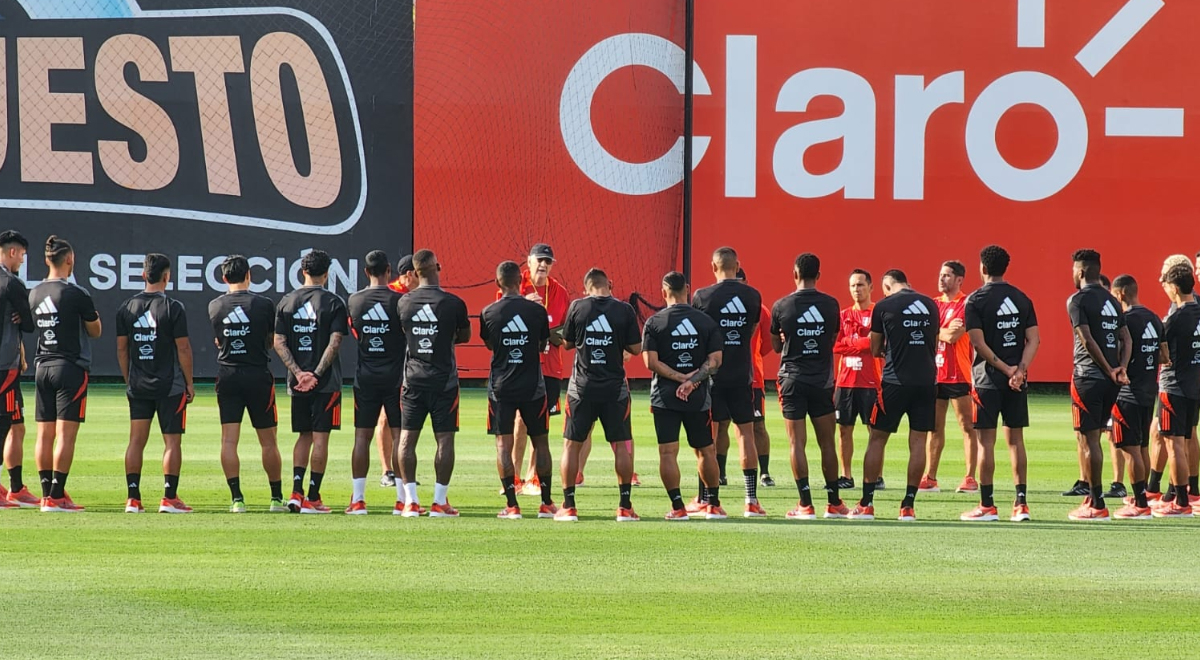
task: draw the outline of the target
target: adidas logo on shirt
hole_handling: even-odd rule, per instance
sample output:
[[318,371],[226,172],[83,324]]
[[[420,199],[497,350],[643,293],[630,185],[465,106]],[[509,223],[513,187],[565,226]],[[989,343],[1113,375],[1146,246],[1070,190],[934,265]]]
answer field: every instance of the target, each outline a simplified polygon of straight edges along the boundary
[[157,327],[156,321],[150,311],[146,311],[133,325],[134,328],[152,329]]
[[[804,324],[822,324],[826,321],[823,316],[819,311],[816,306],[812,306],[802,315],[797,320],[798,325],[796,335],[803,337],[817,337],[822,336],[825,332],[824,325],[814,328],[803,327]],[[817,342],[810,339],[805,345],[805,354],[810,354],[815,353],[818,346]]]
[[689,320],[685,318],[678,325],[675,330],[672,331],[672,336],[693,336],[698,335],[698,333],[694,326]]
[[799,321],[803,323],[824,323],[825,320],[817,308],[813,306],[802,315]]
[[602,332],[611,333],[613,330],[606,317],[606,315],[602,314],[591,323],[587,326],[587,330],[591,332]]
[[[522,336],[512,337],[504,337],[502,340],[502,345],[508,347],[516,347],[528,345],[529,339],[528,334],[521,334],[529,332],[528,326],[518,314],[512,318],[502,329],[502,333],[507,334],[520,334]],[[515,364],[522,364],[521,359],[523,354],[519,349],[510,353],[510,363]]]
[[40,314],[56,314],[58,311],[56,306],[50,297],[46,297],[36,308],[35,313]]
[[417,313],[413,315],[412,320],[415,322],[437,322],[438,320],[430,304],[425,304]]
[[154,347],[153,343],[157,338],[156,328],[157,324],[155,319],[148,309],[133,323],[133,328],[141,330],[144,332],[135,332],[132,336],[133,341],[143,343],[138,349],[140,360],[154,360]]
[[[1148,324],[1145,329],[1143,333],[1142,339],[1149,340],[1159,339],[1158,338],[1157,332],[1152,324]],[[1197,334],[1200,334],[1200,325],[1197,329]]]
[[1009,297],[1006,297],[997,312],[997,316],[1004,315],[1019,315],[1019,310]]
[[293,314],[293,319],[313,321],[317,319],[317,315],[311,301],[307,302]]
[[[673,341],[671,345],[673,350],[691,350],[699,346],[698,331],[689,319],[684,318],[671,333],[672,337],[689,338],[687,341],[681,340]],[[690,364],[690,355],[687,361]]]
[[928,315],[930,312],[926,305],[921,300],[917,300],[912,303],[904,310],[904,314],[909,315]]
[[[586,327],[588,333],[598,333],[606,336],[594,336],[590,334],[584,339],[584,344],[588,346],[601,347],[611,346],[614,342],[612,335],[613,329],[605,315],[602,314]],[[591,351],[591,364],[607,364],[607,355],[604,350],[598,348]]]
[[1101,316],[1115,317],[1119,316],[1111,300],[1107,300],[1100,312]]
[[747,310],[739,297],[735,296],[721,309],[721,313],[726,314],[743,314],[747,313]]
[[364,320],[375,321],[387,321],[389,320],[386,312],[381,303],[377,302],[364,316]]
[[251,322],[241,306],[238,306],[223,319],[223,323],[227,325],[232,324],[247,323]]
[[528,328],[521,317],[518,315],[508,322],[508,324],[501,330],[505,333],[512,333],[527,332]]

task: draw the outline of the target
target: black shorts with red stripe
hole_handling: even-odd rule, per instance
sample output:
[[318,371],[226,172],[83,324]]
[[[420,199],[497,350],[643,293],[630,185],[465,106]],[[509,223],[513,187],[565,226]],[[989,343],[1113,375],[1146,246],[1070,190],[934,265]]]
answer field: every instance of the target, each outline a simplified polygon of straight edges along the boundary
[[180,394],[154,398],[146,398],[127,395],[128,399],[131,420],[152,420],[157,416],[161,433],[165,435],[179,435],[186,432],[186,416],[187,398],[185,392]]
[[1140,405],[1131,401],[1119,399],[1112,409],[1112,421],[1111,440],[1114,446],[1121,449],[1149,446],[1150,432],[1154,412],[1153,405]]
[[631,398],[614,401],[584,401],[568,395],[565,413],[564,438],[576,442],[583,442],[587,440],[595,423],[599,421],[604,431],[606,440],[610,443],[621,442],[632,440],[631,415]]
[[1085,433],[1107,429],[1112,409],[1116,402],[1120,387],[1113,381],[1106,379],[1072,379],[1071,390],[1074,429],[1078,432]]
[[1007,387],[1002,388],[975,388],[970,391],[972,402],[972,419],[974,428],[978,430],[993,430],[997,428],[1002,417],[1004,427],[1013,429],[1029,427],[1028,394],[1026,389],[1015,391]]
[[15,369],[0,371],[0,418],[6,418],[11,426],[24,424],[23,399],[19,379],[20,371]]
[[420,431],[424,426],[426,418],[430,419],[434,433],[444,433],[457,432],[459,428],[459,390],[457,386],[447,390],[437,391],[422,391],[406,386],[402,390],[401,402],[402,414],[401,429],[412,431]]
[[869,425],[873,429],[883,431],[890,434],[897,432],[902,418],[907,416],[909,425],[911,431],[928,433],[934,430],[935,423],[937,390],[936,385],[903,385],[885,382],[881,385]]
[[1200,401],[1160,391],[1158,409],[1158,418],[1160,433],[1164,436],[1177,437],[1191,439],[1200,414]]
[[215,387],[221,424],[241,424],[247,412],[253,428],[260,430],[278,427],[278,416],[274,378],[270,371],[264,368],[220,366],[218,371]]
[[60,420],[81,423],[85,421],[89,378],[88,371],[73,363],[59,361],[37,364],[35,379],[36,388],[35,409],[35,421],[40,422],[55,422]]
[[294,393],[291,398],[291,417],[292,431],[296,433],[328,433],[333,430],[340,430],[341,416],[341,389],[330,393]]
[[549,428],[549,399],[544,395],[533,400],[521,402],[497,401],[489,398],[488,409],[487,434],[495,436],[510,435],[514,433],[516,416],[519,413],[529,435],[534,436],[540,436],[548,434]]

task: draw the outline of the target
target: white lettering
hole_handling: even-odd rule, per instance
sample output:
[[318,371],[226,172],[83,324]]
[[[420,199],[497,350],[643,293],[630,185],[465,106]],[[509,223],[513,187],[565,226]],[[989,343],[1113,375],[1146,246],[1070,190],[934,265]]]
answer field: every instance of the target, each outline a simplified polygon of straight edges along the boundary
[[609,346],[613,344],[613,340],[612,337],[607,336],[599,338],[590,336],[585,338],[585,345],[592,346]]
[[203,256],[182,255],[178,257],[178,275],[174,278],[179,291],[200,291],[204,290],[204,286],[202,282],[195,280],[201,276],[201,270],[197,267],[203,264]]
[[96,290],[110,290],[116,283],[117,279],[117,275],[113,268],[117,263],[110,254],[95,254],[90,260],[89,265],[92,275],[88,280],[90,287]]
[[128,254],[123,254],[120,259],[121,269],[120,288],[123,290],[140,290],[144,288],[142,275],[144,255]]
[[949,104],[962,104],[964,100],[964,72],[957,71],[940,76],[926,87],[924,76],[896,76],[895,95],[895,139],[893,197],[898,200],[919,200],[924,198],[926,129],[930,118],[937,109]]

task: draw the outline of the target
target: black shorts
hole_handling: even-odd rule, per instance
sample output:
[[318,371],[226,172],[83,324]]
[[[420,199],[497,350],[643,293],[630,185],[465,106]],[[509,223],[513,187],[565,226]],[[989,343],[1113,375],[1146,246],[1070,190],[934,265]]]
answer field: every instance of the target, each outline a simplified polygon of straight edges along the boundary
[[1159,431],[1163,436],[1180,437],[1187,439],[1191,439],[1200,414],[1200,401],[1176,395],[1160,392],[1158,410]]
[[85,421],[89,377],[86,370],[72,363],[58,361],[37,366],[35,380],[36,385],[35,418],[37,422],[54,422],[58,420],[81,423]]
[[488,409],[487,434],[495,436],[514,434],[516,416],[519,411],[522,420],[525,425],[529,436],[539,436],[548,434],[549,428],[549,402],[546,395],[526,402],[508,402],[496,401],[489,398]]
[[833,388],[823,388],[795,382],[791,379],[780,379],[778,383],[778,396],[783,418],[790,421],[798,421],[803,420],[807,417],[817,418],[836,413],[833,399],[834,393]]
[[242,368],[221,366],[218,371],[215,387],[221,424],[241,424],[247,411],[254,429],[277,428],[278,422],[275,383],[273,375],[264,368]]
[[755,423],[760,423],[765,421],[765,389],[756,387],[752,393],[752,400],[755,418]]
[[752,423],[755,419],[753,397],[753,389],[750,385],[733,387],[714,385],[711,389],[712,413],[713,421],[720,422],[731,420],[736,425]]
[[1084,433],[1107,429],[1112,409],[1116,402],[1120,387],[1111,380],[1085,379],[1073,379],[1071,385],[1073,420],[1073,426],[1076,431]]
[[180,394],[154,398],[141,398],[127,395],[131,421],[152,420],[157,416],[159,423],[160,432],[165,435],[180,435],[186,432],[186,417],[187,397],[185,392]]
[[967,383],[939,383],[937,386],[937,399],[942,400],[951,400],[970,395],[972,387]]
[[1029,426],[1028,395],[1026,389],[1018,392],[1006,387],[1002,389],[979,388],[971,391],[972,401],[972,421],[975,429],[984,430],[996,429],[1002,416],[1005,428],[1025,428]]
[[334,430],[340,429],[341,405],[341,389],[330,393],[321,393],[317,392],[303,393],[294,392],[291,397],[291,415],[292,431],[296,433],[328,433]]
[[1112,410],[1113,425],[1111,435],[1111,441],[1115,447],[1125,449],[1149,446],[1150,430],[1154,413],[1153,404],[1147,405],[1139,405],[1133,402],[1118,399]]
[[0,393],[0,417],[8,418],[10,425],[24,425],[23,397],[19,380],[19,374],[15,369],[7,373],[12,375],[12,382],[8,383],[8,375],[4,375],[6,386]]
[[873,388],[843,388],[836,389],[834,397],[836,418],[839,425],[853,427],[858,419],[864,424],[869,424],[871,415],[877,398],[877,390]]
[[701,449],[713,445],[712,421],[711,410],[687,412],[651,407],[658,444],[678,443],[680,434],[680,427],[684,428],[689,446],[695,449]]
[[916,386],[908,386],[884,382],[872,412],[870,424],[871,428],[890,433],[897,432],[902,418],[907,414],[910,430],[917,432],[932,432],[935,426],[936,392],[936,385]]
[[388,427],[393,429],[400,428],[402,420],[402,415],[400,402],[401,388],[400,383],[395,383],[390,387],[385,386],[381,387],[373,384],[356,385],[353,389],[354,401],[354,428],[359,429],[375,429],[382,413],[386,415]]
[[610,443],[620,442],[632,440],[631,419],[631,398],[615,401],[600,402],[579,400],[568,394],[565,412],[564,438],[576,442],[586,441],[595,423],[599,421],[604,431],[606,440]]
[[562,411],[560,398],[564,380],[550,377],[543,378],[545,384],[546,396],[548,403],[548,416],[554,416],[560,415]]
[[407,386],[402,390],[401,403],[402,416],[401,429],[419,432],[423,427],[428,416],[434,433],[444,433],[457,432],[459,428],[459,388],[432,392],[419,391]]

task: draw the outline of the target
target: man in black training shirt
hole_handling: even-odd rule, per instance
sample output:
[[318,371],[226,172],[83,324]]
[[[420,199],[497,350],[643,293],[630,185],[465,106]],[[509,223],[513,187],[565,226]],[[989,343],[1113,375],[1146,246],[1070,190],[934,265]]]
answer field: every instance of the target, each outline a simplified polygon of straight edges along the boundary
[[1101,433],[1106,428],[1120,388],[1128,383],[1127,368],[1132,350],[1130,338],[1120,303],[1100,283],[1101,256],[1094,250],[1083,249],[1073,253],[1073,281],[1079,290],[1068,299],[1068,311],[1074,334],[1074,369],[1071,389],[1074,427],[1087,459],[1087,478],[1091,494],[1080,507],[1069,514],[1071,520],[1106,520],[1110,517],[1103,498],[1103,451],[1100,446]]
[[723,519],[727,517],[719,501],[719,476],[712,436],[710,376],[721,367],[724,339],[716,322],[702,312],[688,305],[688,288],[684,275],[671,271],[663,279],[663,297],[667,306],[648,319],[644,327],[642,353],[647,368],[654,374],[651,385],[650,401],[659,448],[660,474],[672,506],[665,518],[670,521],[685,521],[690,518],[681,493],[678,459],[680,428],[685,430],[689,446],[695,451],[707,501],[704,513],[706,519]]
[[1200,304],[1193,299],[1194,274],[1189,266],[1179,265],[1171,268],[1162,278],[1164,291],[1177,309],[1165,319],[1162,336],[1166,346],[1166,356],[1159,377],[1159,396],[1158,417],[1159,427],[1168,451],[1173,498],[1169,492],[1152,509],[1153,517],[1192,517],[1193,511],[1188,495],[1189,467],[1187,457],[1187,442],[1191,439],[1200,414],[1200,315]]
[[564,486],[564,503],[555,517],[555,521],[576,521],[578,517],[575,500],[575,477],[578,473],[580,452],[596,421],[601,423],[607,440],[613,449],[620,494],[620,500],[616,518],[618,522],[639,521],[631,503],[633,469],[632,456],[631,402],[624,364],[624,353],[635,355],[641,352],[641,339],[635,312],[630,305],[613,297],[610,281],[604,271],[594,268],[585,275],[584,285],[587,296],[571,302],[562,333],[566,350],[576,349],[574,366],[567,390],[567,402],[561,475]]
[[[396,476],[399,472],[398,459],[398,428],[395,435],[386,414],[381,411],[380,417],[376,424],[375,436],[382,474],[380,481],[380,487],[396,488],[398,508],[402,514],[403,503],[405,499],[403,483],[397,480]],[[407,254],[398,259],[394,268],[395,279],[389,283],[388,288],[402,296],[419,286],[419,282],[413,266],[413,255]],[[400,352],[401,366],[401,383],[403,380],[405,351],[403,347]],[[398,512],[393,510],[394,515]]]
[[[28,242],[19,232],[8,230],[0,234],[0,454],[4,455],[10,477],[11,492],[0,486],[0,508],[31,508],[39,505],[40,501],[28,491],[23,482],[21,464],[23,457],[24,425],[23,399],[19,380],[26,367],[22,333],[32,333],[35,328],[32,312],[29,305],[29,293],[24,283],[17,274],[25,260]],[[11,446],[4,445],[11,429]]]
[[793,270],[795,292],[777,301],[771,311],[771,340],[773,349],[782,356],[777,384],[779,399],[789,440],[793,474],[800,498],[797,506],[786,514],[787,519],[807,520],[816,519],[809,483],[809,471],[806,453],[807,431],[804,418],[810,417],[821,453],[821,467],[828,498],[824,518],[845,518],[850,512],[840,498],[838,488],[838,460],[835,442],[834,367],[833,348],[840,331],[840,310],[836,299],[816,289],[820,273],[820,260],[815,254],[803,253],[796,258]]
[[881,375],[881,392],[872,411],[868,444],[864,457],[863,498],[847,517],[854,519],[874,519],[873,497],[876,483],[881,473],[885,446],[890,436],[898,430],[901,419],[907,414],[910,428],[906,493],[900,507],[899,521],[915,521],[914,501],[925,465],[925,449],[927,434],[933,430],[935,422],[937,369],[935,359],[939,321],[936,303],[930,298],[911,289],[904,272],[890,269],[880,280],[886,297],[873,308],[870,336],[872,355],[885,359]]
[[724,421],[732,420],[736,430],[745,490],[744,517],[762,517],[766,515],[757,498],[758,461],[754,430],[755,413],[754,404],[752,340],[761,319],[762,300],[761,293],[736,277],[740,266],[736,251],[729,247],[721,247],[713,253],[712,269],[718,283],[695,291],[692,305],[705,313],[717,323],[724,340],[722,367],[712,379],[713,420],[719,424],[716,440],[716,451],[721,474],[725,474],[724,465],[730,442]]
[[152,421],[157,414],[164,445],[163,464],[165,491],[158,510],[162,513],[189,513],[193,511],[177,495],[182,458],[181,444],[186,428],[186,407],[194,398],[192,354],[185,310],[181,302],[167,297],[166,292],[171,273],[170,262],[164,254],[150,253],[144,259],[143,277],[147,287],[123,303],[116,316],[117,360],[127,387],[130,416],[130,439],[125,458],[127,491],[126,514],[143,512],[140,489],[142,465]]
[[549,400],[540,359],[550,340],[549,314],[544,306],[521,295],[522,275],[519,264],[507,260],[497,266],[496,281],[502,297],[484,309],[480,318],[480,338],[492,353],[488,384],[488,434],[497,437],[497,465],[507,507],[497,515],[504,519],[521,519],[515,484],[517,465],[513,456],[515,421],[519,413],[534,449],[534,459],[542,498],[538,518],[552,518],[557,511],[551,499],[551,483],[552,463],[548,444]]
[[[388,287],[392,267],[386,253],[375,249],[365,256],[365,273],[369,281],[367,287],[351,295],[348,301],[350,328],[358,344],[354,391],[354,414],[355,436],[352,458],[352,500],[345,513],[352,515],[365,515],[367,511],[365,500],[366,479],[370,469],[370,448],[376,425],[382,414],[386,419],[391,439],[392,453],[398,448],[401,421],[400,392],[406,347],[398,309],[401,295]],[[403,502],[398,498],[393,514],[402,514]]]
[[221,265],[222,278],[229,288],[229,292],[209,302],[208,312],[217,349],[218,372],[215,385],[221,426],[221,463],[231,494],[231,513],[244,513],[246,508],[240,485],[240,464],[237,451],[243,417],[247,412],[261,446],[263,467],[268,477],[271,494],[270,512],[288,512],[282,491],[282,463],[277,441],[278,417],[274,378],[269,369],[270,352],[274,341],[275,323],[275,303],[268,298],[251,292],[248,260],[243,255],[230,255]]
[[976,352],[972,368],[972,414],[980,449],[976,468],[980,484],[980,506],[959,516],[962,521],[994,521],[1000,518],[994,500],[995,447],[999,420],[1002,415],[1011,459],[1016,493],[1011,522],[1030,521],[1027,499],[1027,464],[1023,433],[1029,422],[1027,384],[1028,370],[1041,343],[1034,305],[1024,293],[1004,280],[1010,261],[1010,255],[1000,246],[990,245],[980,252],[980,272],[984,285],[968,297],[964,310],[964,321],[968,338]]
[[[323,515],[331,510],[321,502],[320,489],[328,458],[329,432],[340,428],[342,379],[339,350],[342,339],[349,332],[346,306],[340,297],[325,289],[331,258],[323,250],[312,250],[300,260],[305,285],[284,296],[277,307],[275,325],[275,350],[288,370],[288,386],[292,401],[291,413],[292,431],[299,434],[293,453],[293,489],[287,505],[292,512]],[[310,458],[312,470],[307,497],[303,493],[304,477]]]
[[37,422],[36,461],[43,494],[41,512],[80,512],[85,508],[74,503],[64,489],[71,465],[79,426],[85,419],[89,371],[92,357],[89,338],[100,337],[101,322],[90,294],[83,288],[68,281],[73,271],[75,252],[68,242],[53,235],[46,240],[45,261],[49,270],[48,276],[30,292],[29,303],[33,311],[37,344],[35,356],[36,374],[35,418]]
[[459,426],[459,380],[454,346],[470,341],[471,328],[464,300],[440,288],[440,264],[431,250],[420,250],[412,258],[419,280],[419,286],[400,300],[399,311],[407,346],[402,405],[402,425],[400,445],[400,465],[406,500],[402,516],[415,517],[423,513],[417,494],[416,471],[416,446],[426,419],[430,418],[436,443],[434,496],[429,515],[433,517],[457,517],[459,512],[448,503],[447,494],[455,463],[454,442]]

